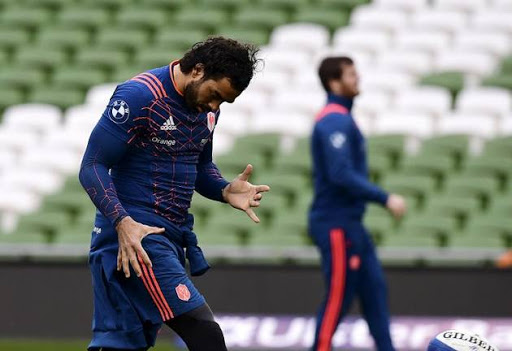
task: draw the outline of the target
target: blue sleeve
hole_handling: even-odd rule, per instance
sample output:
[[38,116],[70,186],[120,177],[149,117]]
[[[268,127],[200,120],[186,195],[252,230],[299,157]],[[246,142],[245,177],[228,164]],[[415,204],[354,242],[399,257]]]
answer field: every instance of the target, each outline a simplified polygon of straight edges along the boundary
[[354,197],[386,205],[388,194],[354,169],[354,150],[352,150],[352,140],[355,136],[356,129],[351,117],[344,116],[342,119],[328,120],[319,124],[315,130],[321,144],[321,149],[325,157],[325,165],[327,172],[329,182],[343,189],[343,191]]
[[195,185],[196,191],[202,195],[210,199],[222,202],[224,202],[222,191],[229,183],[226,179],[223,178],[217,167],[213,162],[212,157],[212,136],[204,148],[200,156],[197,168],[198,172]]
[[108,170],[120,161],[128,149],[131,142],[137,137],[138,129],[143,126],[144,121],[142,108],[143,100],[138,87],[128,84],[117,88],[100,120],[92,132],[84,155],[79,173],[79,180],[98,210],[115,225],[123,218],[129,215],[120,202],[114,185]]

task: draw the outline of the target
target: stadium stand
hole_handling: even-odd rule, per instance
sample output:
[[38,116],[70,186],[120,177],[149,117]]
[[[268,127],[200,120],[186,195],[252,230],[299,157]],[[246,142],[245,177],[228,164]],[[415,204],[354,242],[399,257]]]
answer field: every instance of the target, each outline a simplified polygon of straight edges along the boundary
[[410,199],[410,214],[401,222],[394,222],[385,212],[370,205],[366,221],[377,243],[383,247],[460,248],[512,248],[512,226],[510,221],[512,177],[512,57],[510,37],[512,30],[512,8],[509,1],[491,0],[456,1],[398,0],[310,0],[248,1],[229,0],[49,1],[22,0],[0,2],[0,110],[2,114],[0,126],[0,242],[88,243],[94,210],[75,176],[89,134],[117,83],[139,72],[178,58],[188,47],[211,33],[228,35],[260,45],[265,67],[233,106],[225,106],[216,133],[215,156],[226,177],[233,177],[249,162],[255,166],[254,182],[267,182],[273,189],[261,211],[263,225],[255,226],[241,214],[195,195],[192,206],[202,243],[215,246],[308,246],[305,217],[311,194],[309,148],[307,139],[315,112],[325,99],[314,69],[322,57],[329,54],[347,54],[355,58],[361,77],[362,96],[357,99],[354,113],[362,130],[368,135],[371,178],[389,189],[401,192]]

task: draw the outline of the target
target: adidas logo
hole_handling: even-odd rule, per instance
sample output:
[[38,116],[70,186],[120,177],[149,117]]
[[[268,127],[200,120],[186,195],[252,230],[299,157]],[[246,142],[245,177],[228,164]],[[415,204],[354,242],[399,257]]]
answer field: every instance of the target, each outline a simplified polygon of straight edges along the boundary
[[169,117],[160,128],[160,130],[169,131],[176,130],[177,128],[174,123],[174,121],[171,114]]

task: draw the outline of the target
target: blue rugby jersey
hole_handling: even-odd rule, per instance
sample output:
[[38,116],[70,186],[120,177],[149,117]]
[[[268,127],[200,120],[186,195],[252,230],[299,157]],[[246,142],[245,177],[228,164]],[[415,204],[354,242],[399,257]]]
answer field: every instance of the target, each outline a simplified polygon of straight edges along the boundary
[[376,202],[385,205],[388,195],[381,189],[369,181],[364,137],[357,126],[351,115],[351,111],[353,100],[329,93],[327,105],[317,116],[312,136],[311,147],[313,162],[314,197],[310,214],[311,218],[361,219],[365,210],[365,206],[368,201]]
[[[100,212],[114,225],[120,220],[133,212],[145,214],[150,218],[157,216],[179,226],[186,223],[190,219],[188,211],[194,190],[213,200],[222,201],[222,189],[228,184],[212,161],[212,138],[219,112],[208,112],[200,113],[189,109],[185,103],[182,92],[178,91],[172,76],[172,67],[178,63],[174,62],[169,65],[142,73],[118,86],[98,123],[92,133],[82,163],[79,177],[82,184]],[[144,222],[144,215],[139,215],[137,219],[142,217],[142,223],[150,225],[156,221],[151,220]]]

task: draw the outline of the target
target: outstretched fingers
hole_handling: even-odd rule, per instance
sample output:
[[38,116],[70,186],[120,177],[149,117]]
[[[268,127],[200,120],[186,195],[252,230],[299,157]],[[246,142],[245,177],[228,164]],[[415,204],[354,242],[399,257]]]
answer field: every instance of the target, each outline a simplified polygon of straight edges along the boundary
[[253,167],[251,164],[248,164],[244,170],[239,176],[239,179],[244,181],[248,181],[249,178],[252,173]]
[[260,221],[260,220],[253,210],[251,209],[253,208],[249,208],[246,210],[245,211],[250,218],[256,223],[259,223]]

